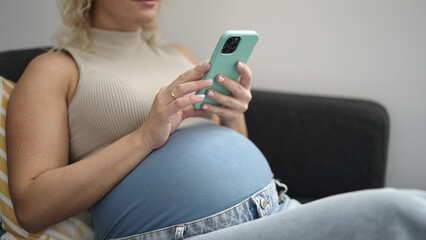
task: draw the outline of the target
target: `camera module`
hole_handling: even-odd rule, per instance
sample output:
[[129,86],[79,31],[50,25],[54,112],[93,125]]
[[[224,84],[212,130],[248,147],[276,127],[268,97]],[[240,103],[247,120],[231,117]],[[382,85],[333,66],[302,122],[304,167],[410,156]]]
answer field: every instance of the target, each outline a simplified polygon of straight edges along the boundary
[[237,48],[240,40],[241,38],[237,36],[232,36],[234,37],[230,37],[226,40],[224,45],[222,49],[222,54],[230,54],[234,52]]

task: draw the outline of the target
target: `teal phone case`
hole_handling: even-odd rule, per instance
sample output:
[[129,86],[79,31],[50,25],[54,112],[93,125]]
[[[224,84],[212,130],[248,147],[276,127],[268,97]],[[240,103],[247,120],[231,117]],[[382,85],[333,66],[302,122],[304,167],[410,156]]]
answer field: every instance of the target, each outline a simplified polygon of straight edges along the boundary
[[[216,46],[210,59],[211,69],[203,75],[202,79],[213,79],[213,84],[210,88],[207,88],[197,91],[196,94],[206,94],[207,89],[212,89],[226,95],[230,95],[230,91],[217,83],[216,80],[217,75],[221,74],[236,81],[238,80],[240,75],[236,68],[236,64],[240,61],[246,63],[254,48],[258,40],[258,35],[255,31],[249,30],[229,30],[222,34]],[[227,40],[232,37],[239,37],[240,39],[237,47],[233,53],[222,53],[222,50]],[[211,99],[206,95],[203,101],[194,104],[195,109],[201,109],[202,103],[207,103],[219,106],[222,105]]]

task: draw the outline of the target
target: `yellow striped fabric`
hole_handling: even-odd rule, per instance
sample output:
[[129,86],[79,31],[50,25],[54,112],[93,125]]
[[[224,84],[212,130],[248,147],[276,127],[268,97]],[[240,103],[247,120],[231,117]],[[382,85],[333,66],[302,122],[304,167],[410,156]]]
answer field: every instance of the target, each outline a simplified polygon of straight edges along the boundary
[[2,226],[2,228],[7,232],[1,236],[1,240],[10,239],[10,240],[19,239],[43,240],[62,239],[80,239],[84,240],[89,239],[94,239],[93,229],[91,228],[90,221],[90,216],[88,212],[84,212],[67,220],[52,226],[36,234],[30,234],[23,229],[19,224],[14,213],[13,206],[9,192],[8,181],[7,156],[6,151],[6,134],[5,130],[6,126],[6,113],[8,101],[14,87],[14,83],[0,76],[1,86],[0,129],[0,211]]

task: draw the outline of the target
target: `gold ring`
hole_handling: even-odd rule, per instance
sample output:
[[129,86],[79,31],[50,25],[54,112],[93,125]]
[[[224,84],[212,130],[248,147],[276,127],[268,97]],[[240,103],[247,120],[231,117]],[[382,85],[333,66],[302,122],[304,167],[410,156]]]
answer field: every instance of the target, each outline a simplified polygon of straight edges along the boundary
[[173,90],[170,90],[170,95],[174,98],[172,99],[176,100],[176,96],[174,95]]

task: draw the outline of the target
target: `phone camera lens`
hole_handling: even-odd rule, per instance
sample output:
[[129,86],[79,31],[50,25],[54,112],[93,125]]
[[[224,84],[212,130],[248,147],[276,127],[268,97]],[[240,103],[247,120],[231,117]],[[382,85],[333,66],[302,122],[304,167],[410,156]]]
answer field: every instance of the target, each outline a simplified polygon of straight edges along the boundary
[[226,44],[231,44],[233,42],[233,38],[228,38],[226,42]]
[[235,41],[233,44],[232,42],[231,48],[234,49],[237,47],[237,43]]
[[228,53],[229,49],[228,45],[227,47],[226,45],[224,48],[223,46],[222,53]]

